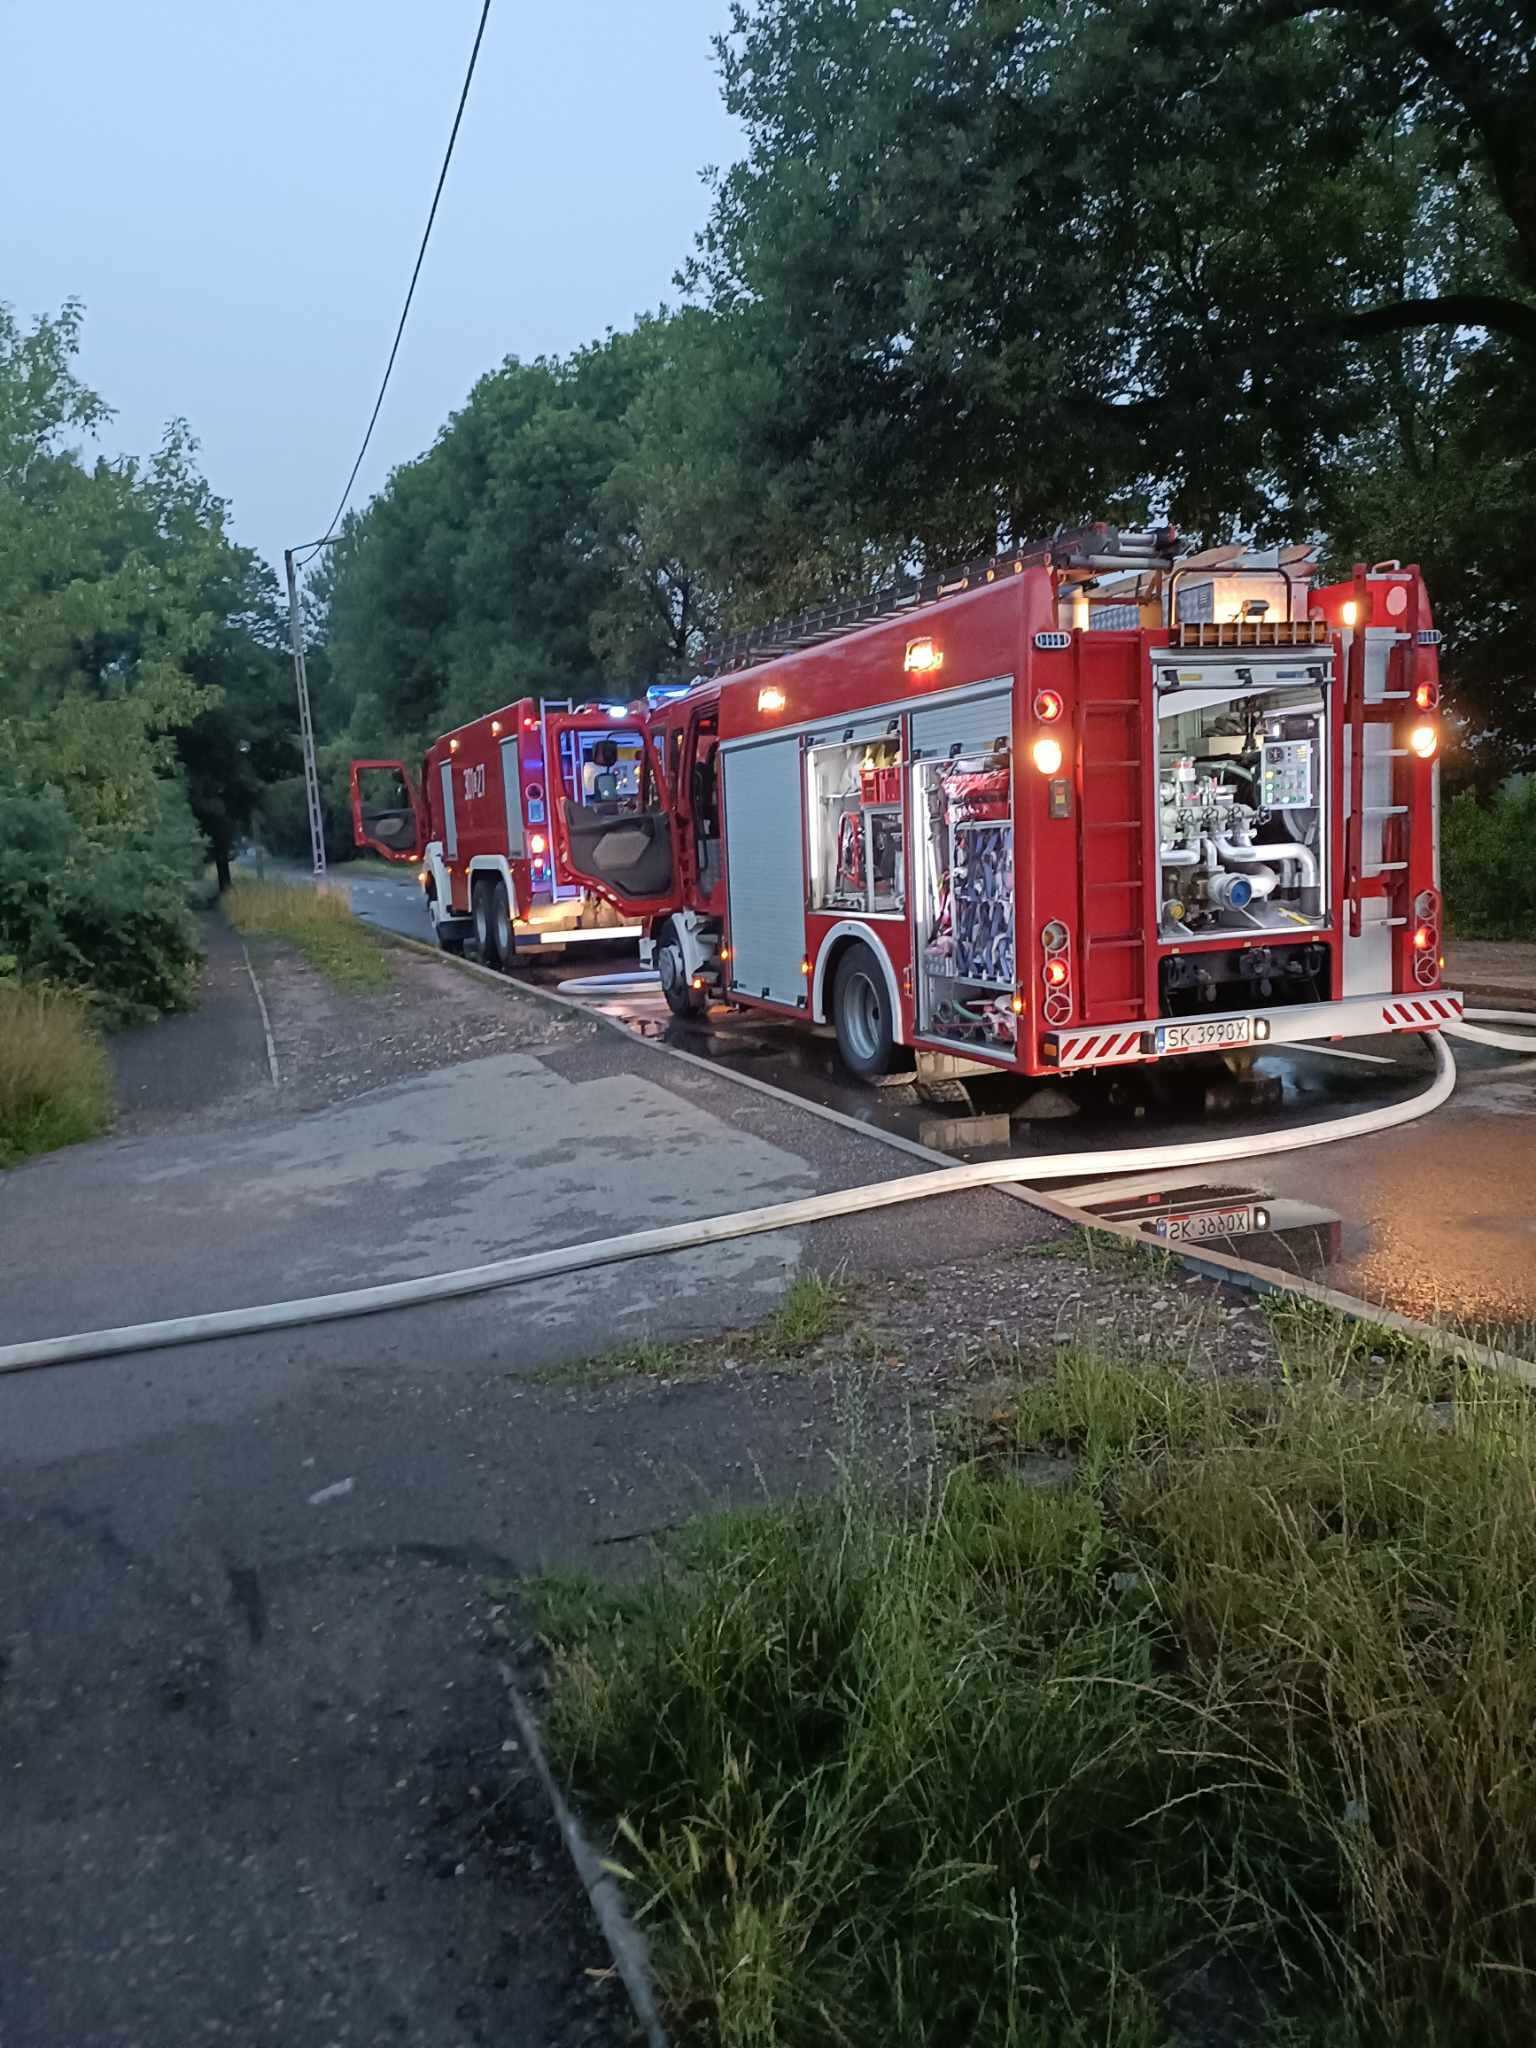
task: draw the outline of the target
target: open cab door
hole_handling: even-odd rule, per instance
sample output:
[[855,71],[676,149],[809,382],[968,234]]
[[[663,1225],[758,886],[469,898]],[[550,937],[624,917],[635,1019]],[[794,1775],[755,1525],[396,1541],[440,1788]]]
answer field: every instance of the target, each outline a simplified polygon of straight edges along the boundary
[[547,716],[547,743],[551,786],[555,793],[553,820],[559,877],[591,888],[629,917],[651,917],[677,907],[677,865],[674,846],[674,821],[646,716],[590,710]]
[[353,760],[350,769],[350,792],[355,845],[372,850],[388,860],[413,861],[420,857],[426,842],[425,818],[420,800],[402,761]]

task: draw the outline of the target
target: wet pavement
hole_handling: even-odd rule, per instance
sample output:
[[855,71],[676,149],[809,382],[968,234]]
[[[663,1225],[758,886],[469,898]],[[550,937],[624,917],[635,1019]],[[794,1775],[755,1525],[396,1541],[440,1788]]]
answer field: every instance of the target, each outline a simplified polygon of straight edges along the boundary
[[[999,1114],[1010,1118],[1007,1144],[946,1145],[957,1160],[1082,1151],[1085,1177],[1051,1188],[1095,1216],[1134,1221],[1157,1243],[1209,1245],[1416,1315],[1512,1340],[1536,1327],[1536,1064],[1453,1040],[1459,1083],[1450,1103],[1428,1118],[1380,1135],[1208,1172],[1096,1180],[1086,1154],[1127,1147],[1229,1137],[1349,1115],[1412,1098],[1433,1076],[1429,1053],[1417,1038],[1351,1039],[1345,1046],[1285,1047],[1261,1055],[1246,1083],[1214,1078],[1177,1063],[1041,1087],[1002,1077],[969,1085],[964,1099],[935,1106],[909,1086],[869,1088],[843,1071],[829,1030],[719,1008],[697,1022],[673,1019],[655,991],[625,989],[587,1000],[640,1037],[654,1038],[916,1142],[929,1142],[935,1119],[976,1123],[983,1136],[996,1138]],[[352,885],[358,915],[411,937],[430,936],[420,893],[408,877],[371,876]],[[586,947],[518,970],[537,986],[634,968],[631,949]]]

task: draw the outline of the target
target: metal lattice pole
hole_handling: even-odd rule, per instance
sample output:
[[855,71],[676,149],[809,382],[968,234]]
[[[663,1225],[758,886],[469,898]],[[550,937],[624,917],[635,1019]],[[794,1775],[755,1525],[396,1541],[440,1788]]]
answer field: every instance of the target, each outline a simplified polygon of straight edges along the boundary
[[314,874],[322,877],[326,872],[324,832],[307,678],[303,630],[299,611],[296,574],[293,549],[284,549],[288,593],[290,638],[299,715],[302,755]]

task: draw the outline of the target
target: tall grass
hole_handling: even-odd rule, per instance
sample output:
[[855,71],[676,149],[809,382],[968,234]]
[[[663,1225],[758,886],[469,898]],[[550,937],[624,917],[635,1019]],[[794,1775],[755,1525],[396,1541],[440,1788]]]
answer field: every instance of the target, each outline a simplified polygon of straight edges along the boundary
[[0,980],[0,1166],[96,1135],[110,1122],[113,1102],[108,1060],[99,1034],[91,1023],[84,1000],[67,992]]
[[274,936],[294,944],[313,965],[342,987],[372,989],[387,985],[391,976],[379,940],[355,919],[345,899],[302,884],[242,879],[224,894],[223,902],[230,919],[240,931]]
[[1294,1367],[1281,1388],[1229,1387],[1068,1353],[1050,1382],[1022,1387],[1002,1454],[954,1470],[919,1501],[892,1501],[852,1486],[836,1501],[772,1509],[702,1527],[656,1583],[618,1598],[589,1591],[551,1601],[544,1626],[557,1651],[550,1734],[589,1805],[616,1823],[618,1852],[646,1897],[664,1987],[682,2038],[744,2047],[972,2042],[979,2048],[1149,2048],[1162,2042],[1524,2043],[1536,1968],[1536,1408],[1518,1385],[1462,1372],[1448,1402],[1443,1360],[1390,1359],[1362,1392],[1354,1360]]

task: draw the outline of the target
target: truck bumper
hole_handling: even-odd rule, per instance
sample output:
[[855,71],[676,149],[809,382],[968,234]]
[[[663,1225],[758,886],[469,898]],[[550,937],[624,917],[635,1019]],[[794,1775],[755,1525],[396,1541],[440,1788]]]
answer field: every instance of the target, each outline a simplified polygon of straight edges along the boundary
[[[1460,1021],[1464,1001],[1459,991],[1435,990],[1420,993],[1348,998],[1339,1001],[1252,1011],[1224,1012],[1201,1018],[1165,1017],[1142,1022],[1047,1031],[1040,1040],[1043,1062],[1061,1071],[1112,1064],[1127,1064],[1194,1053],[1246,1049],[1311,1040],[1434,1030]],[[1205,1042],[1159,1046],[1159,1029],[1191,1026],[1248,1026],[1247,1034],[1221,1038],[1218,1032]]]
[[562,928],[533,932],[520,928],[515,935],[518,947],[559,946],[598,941],[621,941],[640,937],[641,927],[637,925],[618,925],[606,927]]

